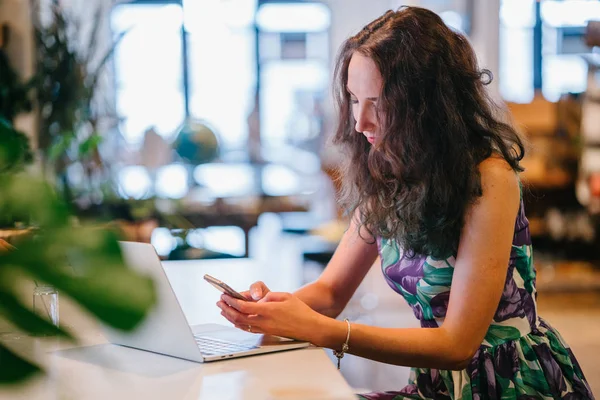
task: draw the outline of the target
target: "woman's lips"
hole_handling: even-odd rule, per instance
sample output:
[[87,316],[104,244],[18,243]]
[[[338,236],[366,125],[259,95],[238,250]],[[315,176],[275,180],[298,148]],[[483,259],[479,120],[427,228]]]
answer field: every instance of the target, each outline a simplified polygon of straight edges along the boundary
[[367,137],[367,139],[372,145],[375,141],[375,138],[373,137]]

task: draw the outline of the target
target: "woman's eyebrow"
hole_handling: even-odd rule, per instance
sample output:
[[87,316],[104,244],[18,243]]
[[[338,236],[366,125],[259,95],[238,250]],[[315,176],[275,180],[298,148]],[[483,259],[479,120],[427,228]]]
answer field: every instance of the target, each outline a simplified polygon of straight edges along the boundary
[[[367,100],[374,101],[376,101],[380,98],[376,97],[367,97]],[[346,89],[352,96],[356,97],[348,87],[346,87]]]

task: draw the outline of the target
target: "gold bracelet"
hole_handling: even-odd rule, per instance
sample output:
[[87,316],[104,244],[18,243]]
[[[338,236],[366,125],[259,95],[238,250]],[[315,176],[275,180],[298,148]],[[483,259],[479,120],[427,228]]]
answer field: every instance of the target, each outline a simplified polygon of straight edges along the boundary
[[341,359],[343,358],[345,353],[349,350],[349,343],[351,327],[348,318],[343,319],[347,324],[347,335],[345,343],[342,344],[342,348],[339,352],[335,350],[333,350],[333,354],[338,358],[337,367],[338,371],[340,368]]

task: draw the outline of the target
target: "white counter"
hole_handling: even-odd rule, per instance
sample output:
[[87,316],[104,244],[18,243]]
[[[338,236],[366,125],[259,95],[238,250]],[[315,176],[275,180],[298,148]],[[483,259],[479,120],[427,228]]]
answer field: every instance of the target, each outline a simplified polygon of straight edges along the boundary
[[[61,299],[61,323],[76,332],[82,342],[75,344],[53,338],[39,338],[5,336],[5,342],[19,352],[42,362],[46,367],[46,374],[16,387],[0,386],[0,399],[46,399],[50,400],[111,399],[161,399],[234,400],[294,399],[298,400],[321,399],[352,399],[356,397],[323,349],[311,348],[202,364],[109,344],[93,322],[65,299]],[[286,278],[281,271],[266,275],[266,268],[248,260],[221,260],[217,261],[164,263],[167,274],[190,323],[225,323],[215,304],[221,294],[201,279],[205,272],[225,281],[239,291],[257,279],[262,279],[278,290],[293,290],[293,279]]]

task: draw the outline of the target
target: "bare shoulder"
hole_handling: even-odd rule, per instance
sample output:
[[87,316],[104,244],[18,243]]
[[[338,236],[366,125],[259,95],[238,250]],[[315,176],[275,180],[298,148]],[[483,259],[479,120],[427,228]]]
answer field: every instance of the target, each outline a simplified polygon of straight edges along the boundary
[[480,163],[479,166],[483,196],[491,196],[495,198],[500,198],[511,201],[518,201],[520,197],[519,194],[520,190],[518,177],[516,172],[512,168],[507,161],[502,158],[497,156],[493,156],[488,158]]

